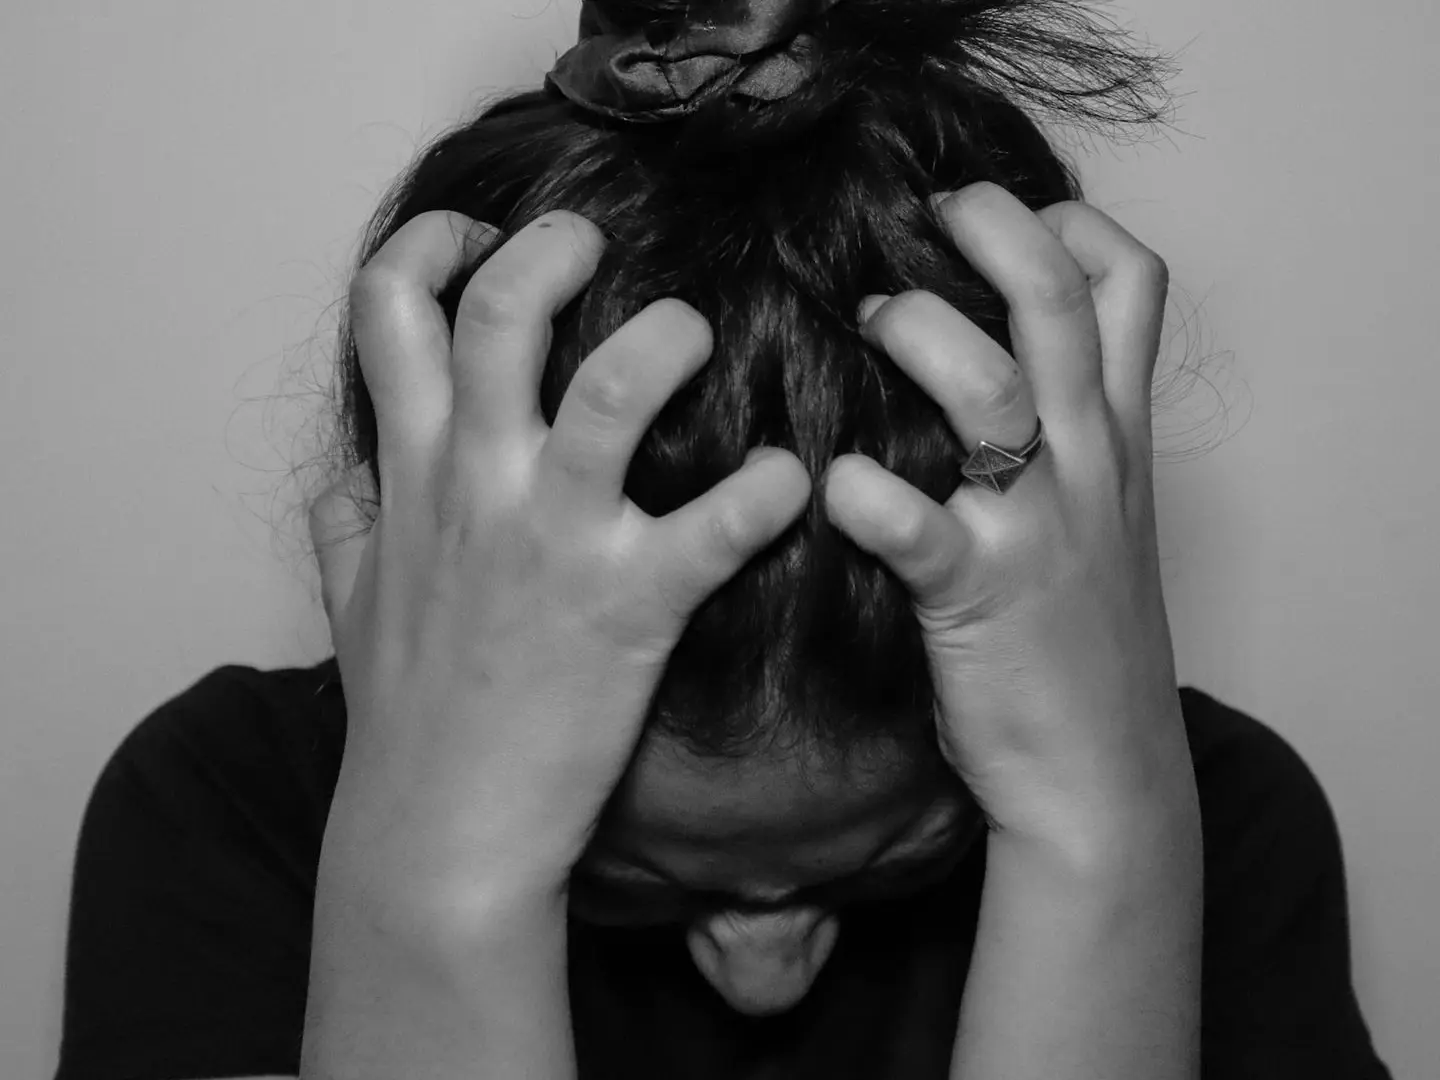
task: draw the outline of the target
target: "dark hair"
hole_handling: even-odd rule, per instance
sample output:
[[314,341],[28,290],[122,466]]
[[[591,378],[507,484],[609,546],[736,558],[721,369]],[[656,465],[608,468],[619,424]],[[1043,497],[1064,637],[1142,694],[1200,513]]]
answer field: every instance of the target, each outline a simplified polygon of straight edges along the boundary
[[[863,295],[924,288],[946,299],[1008,349],[1007,314],[1001,298],[958,254],[926,200],[934,193],[988,179],[1035,208],[1079,196],[1079,183],[1024,108],[1094,128],[1152,124],[1162,118],[1164,58],[1128,44],[1110,24],[1065,0],[841,0],[813,29],[825,58],[813,83],[779,103],[717,100],[678,122],[636,126],[601,120],[547,89],[508,96],[428,146],[387,195],[368,228],[358,262],[363,265],[402,223],[427,210],[451,209],[500,227],[503,239],[544,211],[566,208],[598,224],[610,242],[590,286],[559,316],[539,395],[548,423],[583,358],[645,305],[676,296],[698,309],[715,330],[713,359],[665,407],[637,450],[625,492],[643,511],[660,516],[698,496],[741,465],[747,449],[761,443],[791,449],[818,480],[810,506],[796,523],[699,608],[672,655],[648,719],[701,755],[738,755],[782,733],[842,753],[883,736],[907,745],[933,744],[933,690],[917,621],[899,578],[828,524],[818,481],[835,455],[860,451],[940,502],[959,486],[962,446],[935,401],[857,335],[856,308]],[[375,419],[347,320],[342,317],[339,360],[341,448],[347,465],[367,464],[377,484]],[[632,27],[705,5],[674,0],[604,0],[607,15]],[[456,279],[440,299],[452,321],[465,281]]]

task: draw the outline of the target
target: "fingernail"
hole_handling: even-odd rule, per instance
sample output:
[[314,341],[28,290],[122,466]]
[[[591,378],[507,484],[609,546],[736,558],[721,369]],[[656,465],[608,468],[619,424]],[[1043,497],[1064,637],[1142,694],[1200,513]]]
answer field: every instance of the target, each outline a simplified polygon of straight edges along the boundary
[[871,294],[862,299],[858,309],[858,317],[860,325],[863,326],[883,304],[892,297],[882,294]]
[[748,465],[754,461],[772,457],[782,452],[781,448],[770,446],[758,445],[750,449],[747,453],[744,461],[744,465]]

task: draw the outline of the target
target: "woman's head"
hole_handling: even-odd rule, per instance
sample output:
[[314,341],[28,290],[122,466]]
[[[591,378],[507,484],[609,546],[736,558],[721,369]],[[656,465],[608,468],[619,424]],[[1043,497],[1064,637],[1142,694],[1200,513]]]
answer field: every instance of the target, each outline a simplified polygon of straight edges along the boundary
[[[427,148],[376,213],[360,257],[365,262],[403,222],[427,210],[452,209],[511,232],[544,211],[565,208],[593,221],[609,242],[589,289],[558,317],[539,396],[548,423],[583,358],[644,306],[675,296],[704,314],[715,334],[711,361],[662,411],[632,460],[625,492],[644,512],[662,516],[712,487],[760,443],[789,448],[817,478],[836,455],[859,451],[941,502],[959,485],[963,447],[936,403],[856,334],[856,308],[864,295],[923,288],[939,295],[1008,347],[1006,311],[998,295],[957,253],[928,202],[932,194],[988,179],[1035,208],[1079,196],[1074,176],[1018,102],[1040,103],[1068,118],[1105,123],[1156,119],[1156,60],[1128,50],[1072,4],[1051,0],[841,0],[811,25],[819,66],[810,82],[780,101],[717,98],[674,122],[637,125],[602,118],[548,89],[507,97]],[[935,748],[932,686],[918,626],[900,580],[829,525],[817,488],[808,512],[698,609],[666,667],[637,757],[597,832],[592,875],[661,881],[709,904],[673,915],[690,922],[697,963],[737,1008],[767,1012],[798,999],[827,953],[834,925],[825,914],[879,879],[914,883],[974,836],[975,811]],[[341,337],[342,429],[348,462],[375,463],[375,418],[347,328]],[[594,7],[618,28],[675,27],[675,12],[705,7],[671,0],[596,0]],[[464,280],[441,297],[452,319]]]

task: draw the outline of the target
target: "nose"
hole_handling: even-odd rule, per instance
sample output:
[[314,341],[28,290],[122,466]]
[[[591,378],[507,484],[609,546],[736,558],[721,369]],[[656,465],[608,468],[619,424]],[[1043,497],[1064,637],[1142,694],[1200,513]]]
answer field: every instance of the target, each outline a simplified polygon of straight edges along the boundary
[[757,915],[721,913],[691,927],[686,940],[697,968],[735,1011],[754,1016],[774,1015],[793,1007],[804,997],[832,952],[839,932],[835,916],[814,908]]

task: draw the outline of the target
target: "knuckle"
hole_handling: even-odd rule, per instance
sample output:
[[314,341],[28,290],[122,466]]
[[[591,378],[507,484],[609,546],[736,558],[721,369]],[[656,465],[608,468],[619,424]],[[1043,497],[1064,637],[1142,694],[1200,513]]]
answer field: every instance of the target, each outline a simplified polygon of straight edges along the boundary
[[751,530],[750,515],[744,506],[733,500],[723,500],[711,515],[707,523],[706,538],[708,551],[701,554],[708,566],[713,560],[713,556],[718,555],[728,561],[737,561],[747,557]]
[[376,310],[383,310],[404,286],[399,273],[381,262],[373,261],[364,266],[353,276],[348,289],[348,305],[352,318],[368,319]]
[[889,521],[888,532],[889,542],[896,548],[902,551],[911,551],[918,547],[923,537],[926,524],[926,517],[923,508],[908,504],[893,511]]
[[631,381],[626,372],[614,364],[583,367],[576,379],[575,393],[579,402],[591,413],[608,420],[619,419],[626,415],[633,397]]
[[1170,271],[1167,263],[1159,254],[1146,247],[1141,247],[1134,257],[1135,275],[1138,280],[1156,294],[1163,295],[1167,293],[1170,281]]
[[580,215],[564,210],[550,210],[536,217],[481,262],[463,292],[456,320],[484,330],[503,331],[540,322],[566,282],[575,278],[578,268],[593,273],[605,241],[598,228]]
[[1073,314],[1082,310],[1091,302],[1089,282],[1076,266],[1068,266],[1049,263],[1037,267],[1030,285],[1030,301],[1044,312],[1063,315]]
[[980,407],[988,412],[999,412],[1007,410],[1021,400],[1025,389],[1024,375],[1017,365],[1006,363],[986,366],[976,381],[975,396]]
[[493,268],[482,266],[476,273],[465,290],[457,312],[457,319],[478,327],[497,330],[508,328],[531,321],[534,315],[535,299],[519,280],[512,275],[499,273]]

